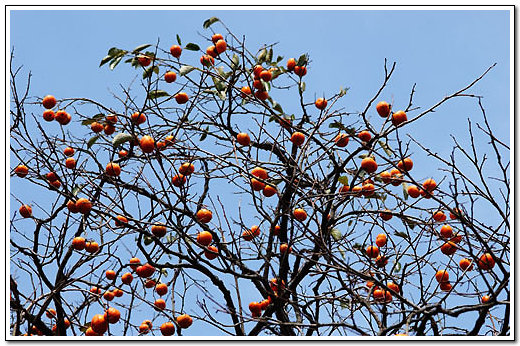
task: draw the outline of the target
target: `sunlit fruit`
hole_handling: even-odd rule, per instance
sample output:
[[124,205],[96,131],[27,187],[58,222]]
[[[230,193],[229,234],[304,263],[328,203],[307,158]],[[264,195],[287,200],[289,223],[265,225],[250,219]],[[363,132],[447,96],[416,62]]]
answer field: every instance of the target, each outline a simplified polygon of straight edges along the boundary
[[361,163],[361,168],[367,172],[368,173],[374,173],[377,169],[378,166],[374,159],[370,157],[367,157],[363,159]]
[[206,246],[210,244],[211,244],[213,238],[211,233],[207,231],[202,231],[198,233],[197,238],[197,243],[201,245],[202,246]]
[[404,122],[408,121],[407,120],[407,116],[405,112],[403,111],[399,111],[397,112],[392,114],[392,123],[394,126],[398,126]]
[[14,171],[17,176],[22,178],[26,176],[27,176],[28,172],[28,168],[24,165],[20,165],[16,167]]
[[28,205],[23,205],[19,208],[19,212],[22,217],[27,218],[31,217],[32,215],[32,208]]
[[188,328],[193,322],[192,318],[189,315],[185,314],[184,314],[177,317],[177,322],[180,327],[184,329]]
[[210,260],[211,260],[215,259],[218,255],[218,248],[214,246],[210,245],[205,249],[204,250],[205,257]]
[[348,144],[349,140],[349,136],[347,134],[341,133],[337,135],[334,140],[335,144],[339,147],[344,147]]
[[390,107],[388,103],[384,101],[380,101],[376,106],[376,110],[378,114],[382,117],[386,118],[389,116],[390,112]]
[[377,246],[368,246],[366,249],[366,253],[368,257],[373,258],[377,258],[379,254],[379,250]]
[[490,253],[484,253],[480,258],[478,262],[478,267],[483,270],[491,270],[495,265],[495,261],[493,257]]
[[212,212],[209,210],[204,208],[197,211],[196,216],[199,221],[203,223],[208,223],[211,221],[212,217]]
[[175,82],[175,81],[177,77],[176,73],[172,71],[167,71],[169,72],[166,72],[164,77],[166,82],[169,83]]
[[304,221],[307,217],[307,213],[301,208],[296,208],[293,212],[293,217],[299,221]]
[[170,52],[175,58],[179,58],[180,57],[182,52],[182,48],[178,45],[172,45],[170,48]]
[[57,102],[54,96],[50,95],[48,95],[44,97],[42,101],[42,104],[44,108],[49,109],[53,108],[56,104]]

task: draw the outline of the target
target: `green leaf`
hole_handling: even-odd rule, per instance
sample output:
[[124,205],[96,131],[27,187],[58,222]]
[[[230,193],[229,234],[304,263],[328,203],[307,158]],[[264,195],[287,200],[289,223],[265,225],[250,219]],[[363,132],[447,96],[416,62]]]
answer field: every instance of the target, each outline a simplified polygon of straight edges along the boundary
[[333,228],[330,233],[334,239],[334,240],[338,241],[341,240],[342,236],[341,232],[336,228]]
[[195,67],[187,65],[183,66],[182,66],[179,71],[179,75],[182,76],[186,75],[195,69]]
[[357,158],[364,159],[371,156],[370,154],[364,153],[357,156],[359,157]]
[[283,114],[283,110],[281,105],[279,103],[275,102],[273,104],[273,109],[278,111],[279,112]]
[[261,82],[263,86],[264,90],[268,91],[269,92],[271,88],[270,84],[269,83],[262,80],[261,81]]
[[180,47],[182,45],[180,36],[177,34],[176,37],[177,42]]
[[200,47],[196,44],[192,43],[188,43],[185,48],[185,49],[193,51],[199,51],[200,49]]
[[117,66],[122,59],[123,56],[119,56],[116,58],[110,63],[109,68],[112,70]]
[[239,57],[235,54],[233,54],[232,61],[232,68],[234,69],[239,67],[239,63],[240,63]]
[[408,184],[404,182],[402,183],[403,191],[403,195],[405,200],[407,200],[409,195],[408,194]]
[[213,24],[218,21],[220,20],[216,17],[212,17],[203,22],[203,28],[206,29],[208,28]]
[[363,246],[361,244],[357,243],[356,242],[353,246],[353,248],[360,251],[364,251]]
[[403,216],[402,218],[403,222],[404,223],[409,226],[412,230],[416,225],[417,223],[411,219],[407,217]]
[[143,72],[142,78],[144,79],[148,78],[152,75],[154,67],[153,66],[149,66],[151,67],[146,68]]
[[261,50],[257,58],[257,62],[260,64],[265,61],[265,59],[267,55],[267,51],[265,48]]
[[145,44],[141,45],[135,48],[135,49],[131,52],[135,54],[136,53],[140,52],[142,50],[147,48],[151,46],[151,44]]
[[401,266],[400,262],[399,262],[396,260],[394,260],[394,272],[396,272],[396,273],[400,271],[401,270]]
[[161,272],[163,276],[167,277],[168,276],[168,272],[166,268],[161,268]]
[[283,56],[278,56],[276,60],[276,63],[278,63],[283,60]]
[[300,56],[296,64],[296,66],[302,66],[306,64],[307,62],[307,56],[308,55],[304,54]]
[[340,253],[343,259],[345,259],[345,254],[344,250],[340,247],[339,246],[338,250]]
[[84,326],[80,326],[79,330],[81,331],[79,332],[85,333],[88,328],[90,327],[91,323],[92,322],[87,322]]
[[346,176],[340,176],[338,179],[339,182],[344,185],[349,185],[348,177]]
[[166,91],[162,90],[151,90],[148,96],[149,99],[153,99],[163,97],[170,96]]
[[405,239],[409,239],[409,237],[407,233],[403,232],[397,232],[397,231],[393,234],[400,237],[401,237]]
[[112,142],[113,148],[117,148],[120,145],[126,142],[133,140],[134,137],[130,134],[126,133],[119,133],[113,138]]
[[159,74],[159,66],[154,66],[153,71],[155,74]]
[[151,244],[153,241],[153,239],[149,236],[144,236],[144,244],[147,245]]
[[95,136],[93,137],[89,140],[87,144],[87,148],[89,148],[90,149],[95,142],[96,142],[99,137],[100,136]]
[[339,299],[340,304],[340,308],[343,309],[345,309],[349,307],[350,306],[349,301],[348,299]]
[[115,47],[113,47],[109,49],[108,54],[108,55],[113,57],[119,54],[122,50]]
[[104,114],[97,114],[92,117],[92,118],[84,120],[80,123],[83,125],[90,125],[95,122],[103,118],[104,118]]
[[300,84],[300,87],[302,92],[305,91],[306,87],[305,81],[304,83],[303,80]]
[[88,184],[81,184],[79,185],[75,185],[71,192],[71,194],[75,197],[80,192],[82,188],[86,186]]
[[272,60],[273,54],[273,50],[271,47],[267,53],[266,58],[266,60],[269,64]]
[[388,156],[390,156],[394,155],[394,153],[387,144],[382,141],[383,140],[378,140],[378,142],[381,147],[385,152]]
[[346,130],[346,128],[342,123],[338,121],[335,121],[330,124],[329,123],[329,128],[337,128],[342,130]]
[[204,141],[206,138],[208,134],[209,130],[209,126],[207,126],[200,138],[200,141]]
[[339,97],[343,97],[349,89],[349,88],[344,89],[343,87],[340,87]]
[[100,67],[105,64],[109,61],[112,60],[113,57],[109,55],[108,55],[102,59],[99,66]]

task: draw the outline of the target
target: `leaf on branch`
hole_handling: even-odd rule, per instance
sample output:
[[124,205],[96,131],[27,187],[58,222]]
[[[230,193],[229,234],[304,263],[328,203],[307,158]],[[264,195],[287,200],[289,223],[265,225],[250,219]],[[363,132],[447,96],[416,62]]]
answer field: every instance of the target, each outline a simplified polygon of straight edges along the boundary
[[148,96],[149,99],[153,99],[157,98],[170,96],[166,91],[162,90],[151,90]]
[[80,326],[79,328],[80,332],[85,333],[88,328],[90,327],[91,323],[92,322],[87,322],[84,326]]
[[179,75],[182,76],[186,75],[195,69],[195,67],[187,65],[183,66],[182,66],[179,71]]
[[108,55],[102,59],[99,66],[100,67],[105,64],[109,61],[112,60],[113,57],[109,55]]
[[283,60],[284,57],[282,56],[278,56],[276,60],[276,63],[278,63]]
[[306,64],[307,62],[307,56],[308,55],[304,54],[300,56],[296,64],[296,66],[302,66]]
[[349,89],[349,88],[344,89],[343,87],[340,87],[339,97],[343,97]]
[[265,61],[265,59],[267,55],[267,50],[264,48],[259,54],[257,58],[257,63],[260,64]]
[[207,126],[200,138],[200,141],[204,141],[206,139],[209,132],[209,126]]
[[168,276],[168,272],[166,268],[161,268],[161,272],[164,277],[167,277]]
[[409,239],[409,237],[407,233],[403,232],[397,232],[397,230],[394,234],[397,236],[401,237],[405,239]]
[[111,47],[113,48],[110,48],[107,54],[110,56],[114,57],[115,56],[119,54],[122,50],[116,47]]
[[408,184],[404,182],[402,183],[403,191],[403,195],[405,200],[407,200],[409,195],[408,192]]
[[239,63],[240,63],[239,57],[235,54],[233,54],[232,63],[232,68],[235,69],[239,67]]
[[119,56],[116,58],[110,63],[109,68],[112,70],[117,66],[122,59],[123,56]]
[[401,266],[400,262],[399,262],[396,260],[394,260],[394,272],[396,272],[396,273],[400,271],[401,270]]
[[105,117],[105,115],[103,114],[97,114],[92,117],[92,118],[84,120],[80,123],[83,125],[90,125],[95,122]]
[[339,251],[343,259],[345,259],[345,253],[343,249],[341,248],[343,247],[338,247],[338,251]]
[[329,123],[329,128],[336,128],[344,130],[346,130],[346,128],[342,123],[338,121],[335,121],[330,124]]
[[305,91],[306,87],[306,86],[305,82],[301,81],[300,86],[300,87],[303,93]]
[[90,149],[95,142],[96,142],[99,137],[100,136],[95,136],[93,137],[89,140],[87,144],[87,148],[89,148]]
[[112,142],[113,148],[116,148],[120,145],[126,142],[133,140],[134,137],[130,134],[126,133],[119,133],[113,138]]
[[267,53],[266,58],[266,62],[271,63],[273,55],[273,50],[271,47]]
[[188,43],[185,48],[185,49],[193,51],[199,51],[200,49],[200,47],[196,44],[192,43]]
[[176,35],[176,39],[179,45],[182,45],[180,36],[177,34]]
[[79,184],[81,185],[77,185],[72,189],[71,193],[73,196],[77,196],[77,195],[82,189],[82,188],[86,186],[88,184]]
[[153,241],[151,237],[149,236],[144,236],[144,244],[147,245],[151,244]]
[[344,185],[348,185],[349,184],[348,177],[346,176],[340,176],[338,179],[339,182]]
[[411,228],[412,229],[418,224],[413,220],[408,217],[403,215],[401,218],[404,224]]
[[149,67],[144,70],[142,78],[145,79],[151,76],[153,72],[154,67],[152,66]]
[[281,113],[282,114],[283,114],[283,110],[281,105],[279,103],[275,102],[273,102],[273,109]]
[[353,246],[353,248],[360,251],[364,251],[363,246],[361,244],[357,243],[356,242]]
[[386,143],[380,140],[378,140],[378,142],[381,147],[385,152],[388,156],[393,156],[394,154],[394,153]]
[[140,52],[142,50],[147,48],[151,46],[151,44],[145,44],[141,45],[135,48],[135,49],[131,52],[135,54],[136,53]]
[[336,228],[333,228],[330,233],[333,238],[337,241],[341,240],[342,236],[341,232]]
[[210,26],[220,20],[216,17],[212,17],[203,22],[203,28],[206,29],[210,27]]

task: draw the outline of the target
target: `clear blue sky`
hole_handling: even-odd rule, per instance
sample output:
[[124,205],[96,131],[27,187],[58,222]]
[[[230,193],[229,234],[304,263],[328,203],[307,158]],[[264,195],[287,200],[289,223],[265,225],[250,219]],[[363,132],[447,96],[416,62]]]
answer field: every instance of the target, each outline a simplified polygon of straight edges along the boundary
[[[309,53],[312,64],[305,79],[307,100],[335,93],[342,87],[350,87],[349,93],[336,104],[351,111],[362,110],[382,83],[384,59],[398,64],[392,80],[379,99],[393,100],[397,108],[406,108],[413,83],[417,84],[414,104],[424,109],[466,85],[496,62],[497,66],[471,91],[484,97],[483,102],[497,136],[509,144],[510,122],[510,24],[508,11],[484,10],[366,10],[314,8],[298,11],[263,10],[179,11],[172,7],[168,10],[147,9],[106,11],[88,10],[20,10],[10,12],[10,48],[14,48],[16,66],[23,65],[25,72],[32,71],[31,96],[52,94],[58,97],[86,97],[110,104],[112,99],[110,91],[119,91],[119,84],[127,85],[135,76],[135,70],[122,63],[112,72],[106,66],[99,68],[99,62],[111,47],[130,49],[145,43],[155,44],[159,38],[163,50],[175,43],[175,34],[179,35],[184,43],[195,42],[205,49],[209,44],[198,33],[209,35],[201,25],[208,17],[217,16],[239,37],[245,36],[247,46],[253,49],[278,41],[274,55],[283,55],[285,59]],[[409,126],[406,130],[425,145],[447,157],[452,146],[450,133],[456,133],[461,142],[467,143],[467,118],[481,119],[475,100],[454,99],[436,112]],[[425,156],[415,149],[418,158],[424,159],[424,164],[413,168],[419,180],[434,174],[443,176]],[[30,200],[43,201],[46,195],[34,195],[17,179],[11,179],[11,190],[17,189],[17,196]],[[212,329],[196,329],[187,330],[186,335],[211,334]],[[201,53],[185,52],[186,59],[197,60]],[[41,107],[28,107],[28,111],[39,115]],[[216,32],[224,32],[219,25],[214,24]]]

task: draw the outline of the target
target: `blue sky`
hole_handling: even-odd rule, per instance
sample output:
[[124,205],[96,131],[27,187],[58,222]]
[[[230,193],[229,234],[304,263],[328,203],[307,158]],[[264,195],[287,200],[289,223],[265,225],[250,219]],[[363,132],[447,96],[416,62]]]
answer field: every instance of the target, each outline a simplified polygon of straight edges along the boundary
[[[416,83],[414,104],[424,109],[465,86],[496,62],[497,66],[470,91],[484,97],[483,102],[497,136],[509,144],[510,122],[510,13],[506,10],[371,10],[312,8],[284,11],[275,9],[210,11],[206,10],[179,11],[172,7],[168,10],[136,9],[106,11],[90,10],[16,10],[10,12],[9,48],[14,50],[16,66],[23,65],[25,73],[32,70],[31,95],[42,97],[50,93],[59,97],[87,97],[111,104],[111,91],[119,91],[119,84],[125,85],[132,81],[137,73],[127,65],[121,64],[112,72],[105,66],[99,68],[99,63],[111,46],[130,50],[139,45],[147,43],[154,44],[160,38],[160,46],[167,50],[178,34],[184,43],[195,42],[204,49],[210,44],[198,33],[208,36],[210,32],[202,27],[204,20],[215,15],[238,37],[245,36],[247,46],[254,50],[265,44],[278,42],[274,55],[283,55],[285,60],[309,52],[311,65],[305,78],[307,98],[330,96],[343,87],[351,88],[336,106],[353,111],[362,110],[382,83],[384,59],[398,62],[394,76],[379,99],[393,100],[395,107],[406,108],[411,88]],[[426,146],[447,157],[452,146],[450,134],[455,133],[458,140],[467,144],[467,117],[480,122],[482,118],[474,100],[460,98],[452,101],[407,128],[408,132]],[[416,149],[416,157],[425,160],[413,170],[421,180],[436,171],[434,163]],[[17,197],[44,201],[45,194],[35,196],[19,180],[11,179],[11,191],[17,189]],[[182,57],[196,62],[201,53],[184,51]],[[281,104],[291,109],[291,100],[279,99]],[[28,107],[28,111],[38,115],[40,107]],[[217,23],[211,28],[223,32]],[[197,332],[212,332],[211,328]]]

